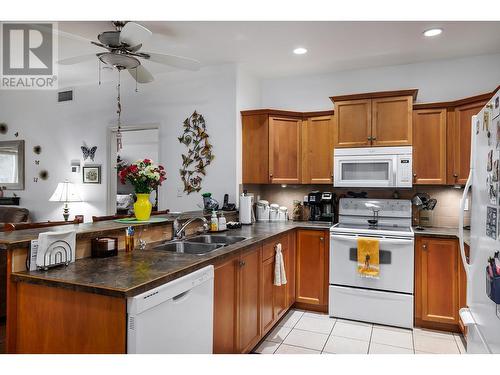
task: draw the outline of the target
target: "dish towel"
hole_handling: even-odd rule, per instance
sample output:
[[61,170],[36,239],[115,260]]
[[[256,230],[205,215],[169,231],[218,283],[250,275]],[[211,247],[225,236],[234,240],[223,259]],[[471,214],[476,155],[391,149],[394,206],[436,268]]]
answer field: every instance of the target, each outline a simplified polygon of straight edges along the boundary
[[282,251],[282,247],[281,243],[278,243],[275,247],[275,260],[274,281],[274,285],[279,286],[284,285],[287,283],[284,263]]
[[379,258],[379,240],[376,239],[359,237],[357,240],[357,259],[358,263],[357,268],[358,273],[361,277],[374,278],[379,278],[380,269]]

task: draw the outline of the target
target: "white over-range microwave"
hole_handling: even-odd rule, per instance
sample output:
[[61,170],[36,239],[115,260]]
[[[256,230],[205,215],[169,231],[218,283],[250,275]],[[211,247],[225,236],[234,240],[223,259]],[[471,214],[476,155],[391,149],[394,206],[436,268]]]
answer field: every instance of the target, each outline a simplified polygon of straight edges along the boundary
[[352,148],[342,148],[334,150],[334,187],[352,187],[375,188],[379,187],[412,188],[412,146],[405,146],[403,147],[374,147]]

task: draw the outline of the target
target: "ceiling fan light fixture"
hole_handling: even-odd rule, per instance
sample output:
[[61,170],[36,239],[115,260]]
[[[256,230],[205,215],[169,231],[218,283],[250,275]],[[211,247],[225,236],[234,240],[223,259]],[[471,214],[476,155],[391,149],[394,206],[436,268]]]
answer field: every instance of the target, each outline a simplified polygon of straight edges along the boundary
[[114,67],[118,69],[133,69],[141,65],[140,61],[134,57],[122,54],[112,53],[105,53],[101,55],[100,54],[99,58],[103,63]]

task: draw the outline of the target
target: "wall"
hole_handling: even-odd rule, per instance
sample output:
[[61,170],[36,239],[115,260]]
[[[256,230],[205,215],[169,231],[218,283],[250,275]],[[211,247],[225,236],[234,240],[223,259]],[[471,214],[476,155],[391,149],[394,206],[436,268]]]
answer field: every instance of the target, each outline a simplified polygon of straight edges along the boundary
[[413,88],[419,88],[417,102],[427,102],[451,100],[470,96],[491,91],[500,84],[500,54],[496,54],[449,60],[444,60],[404,65],[381,67],[360,70],[342,71],[327,74],[262,80],[262,107],[303,111],[323,110],[333,108],[329,97],[334,95]]
[[[426,192],[433,198],[437,199],[438,203],[433,211],[422,211],[422,225],[454,228],[458,227],[459,202],[462,196],[463,190],[445,186],[416,186],[412,189],[403,189],[398,191],[401,199],[410,199],[418,192]],[[293,201],[298,200],[302,202],[305,195],[314,190],[334,192],[339,197],[346,194],[348,190],[359,191],[355,189],[333,189],[333,187],[328,185],[287,185],[285,188],[280,185],[243,185],[249,192],[254,194],[256,200],[261,199],[287,207],[290,218],[293,208]],[[392,198],[393,190],[381,189],[375,190],[362,189],[367,192],[369,198]],[[464,225],[470,225],[470,211],[467,211],[464,216]],[[414,224],[417,225],[416,212],[414,212]],[[423,218],[428,217],[429,221]]]
[[[90,220],[92,215],[103,215],[106,211],[107,151],[107,128],[116,124],[116,83],[112,80],[98,86],[97,82],[75,88],[75,102],[56,104],[56,93],[51,91],[16,91],[0,90],[0,122],[8,123],[9,129],[8,135],[0,135],[0,140],[15,139],[14,133],[19,131],[19,139],[26,139],[26,190],[16,192],[21,198],[21,205],[31,210],[34,220],[62,219],[62,204],[47,202],[58,182],[68,178],[79,185],[85,203],[71,203],[71,214],[85,214],[85,219]],[[214,148],[215,160],[207,169],[207,175],[203,183],[203,191],[211,191],[219,201],[227,191],[234,202],[236,189],[235,130],[236,102],[236,68],[232,65],[202,68],[199,72],[176,72],[156,76],[154,82],[140,87],[137,93],[131,78],[123,76],[122,83],[123,125],[160,123],[160,162],[164,164],[168,174],[166,184],[161,188],[160,207],[181,211],[197,209],[202,202],[200,195],[196,193],[184,195],[178,171],[181,163],[181,153],[186,151],[176,138],[182,134],[182,123],[195,109],[203,114],[207,122],[207,129]],[[96,185],[81,184],[81,175],[70,173],[70,160],[82,158],[80,147],[83,142],[98,147],[94,163],[103,165],[102,184]],[[35,183],[33,179],[41,169],[49,170],[49,180]],[[36,156],[32,151],[33,145],[42,145],[42,155]],[[40,166],[34,164],[35,158],[40,160]]]

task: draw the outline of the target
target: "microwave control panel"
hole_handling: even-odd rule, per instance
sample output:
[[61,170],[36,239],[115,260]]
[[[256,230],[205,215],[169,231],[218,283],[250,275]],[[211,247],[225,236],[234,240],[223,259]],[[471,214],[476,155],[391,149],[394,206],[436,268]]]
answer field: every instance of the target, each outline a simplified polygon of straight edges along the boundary
[[411,155],[398,155],[398,159],[397,176],[398,181],[397,185],[400,187],[412,187],[412,159]]

